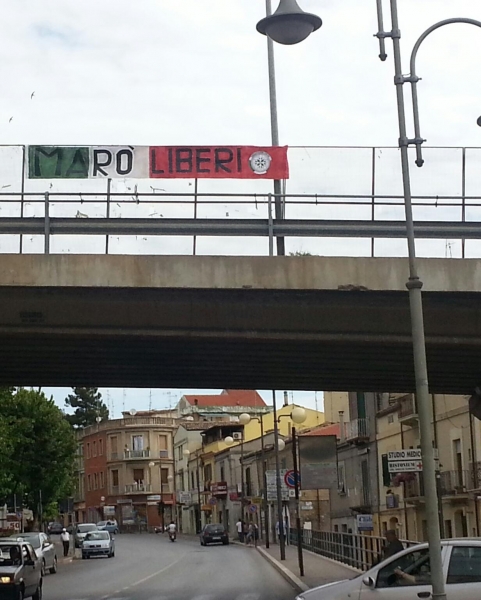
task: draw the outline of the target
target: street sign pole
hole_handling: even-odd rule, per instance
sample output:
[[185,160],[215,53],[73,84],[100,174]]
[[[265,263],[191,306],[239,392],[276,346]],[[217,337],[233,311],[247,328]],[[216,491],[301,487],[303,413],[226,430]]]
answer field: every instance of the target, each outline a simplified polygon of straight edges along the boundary
[[297,449],[297,441],[296,428],[292,426],[292,449],[294,473],[295,485],[295,493],[296,515],[297,542],[298,556],[298,560],[300,576],[304,576],[303,547],[303,539],[301,526],[300,513],[299,488],[299,475]]

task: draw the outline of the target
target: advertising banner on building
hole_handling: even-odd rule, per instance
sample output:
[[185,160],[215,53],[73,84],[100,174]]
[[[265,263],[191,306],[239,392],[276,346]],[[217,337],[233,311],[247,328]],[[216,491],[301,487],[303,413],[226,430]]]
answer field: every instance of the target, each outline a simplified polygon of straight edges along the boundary
[[337,467],[337,439],[335,435],[329,436],[315,436],[299,435],[300,478],[302,490],[308,490],[327,489],[336,485],[338,480]]
[[27,154],[28,158],[27,174],[29,179],[126,179],[177,179],[181,178],[200,179],[288,179],[289,173],[287,147],[224,146],[29,146]]

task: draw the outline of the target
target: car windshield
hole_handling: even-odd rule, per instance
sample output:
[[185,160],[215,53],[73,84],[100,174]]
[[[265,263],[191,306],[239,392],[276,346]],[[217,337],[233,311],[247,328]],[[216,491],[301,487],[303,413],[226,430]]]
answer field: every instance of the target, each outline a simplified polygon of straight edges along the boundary
[[98,528],[99,527],[103,527],[107,525],[107,521],[101,521],[97,523]]
[[86,539],[90,541],[95,540],[107,540],[111,537],[110,536],[108,532],[100,531],[94,531],[92,532],[87,534]]
[[224,528],[223,525],[217,524],[206,525],[206,532],[211,533],[220,533],[224,532]]
[[97,529],[97,526],[92,524],[90,525],[86,524],[84,525],[80,524],[82,525],[78,525],[78,533],[85,533],[98,530]]
[[16,566],[21,564],[21,547],[17,544],[0,544],[0,566]]
[[34,549],[38,549],[41,547],[40,536],[38,535],[21,535],[19,536],[15,536],[16,540],[21,539],[26,541],[32,545]]

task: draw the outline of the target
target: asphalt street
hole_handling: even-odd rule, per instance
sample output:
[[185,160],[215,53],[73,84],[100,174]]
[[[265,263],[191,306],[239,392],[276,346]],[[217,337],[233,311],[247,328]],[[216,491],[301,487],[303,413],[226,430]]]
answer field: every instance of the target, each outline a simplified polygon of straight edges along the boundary
[[201,547],[197,539],[179,537],[175,543],[171,543],[166,536],[149,534],[137,535],[124,534],[116,536],[116,556],[110,559],[98,558],[87,560],[75,560],[70,564],[60,565],[56,575],[47,575],[44,580],[44,600],[226,600],[292,600],[296,595],[295,591],[254,549],[234,545]]

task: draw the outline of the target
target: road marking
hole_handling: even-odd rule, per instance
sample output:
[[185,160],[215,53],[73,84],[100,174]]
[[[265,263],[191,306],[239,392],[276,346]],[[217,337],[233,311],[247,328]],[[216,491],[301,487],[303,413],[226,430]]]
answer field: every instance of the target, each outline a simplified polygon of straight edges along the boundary
[[112,595],[106,595],[101,598],[101,600],[128,600],[124,597],[118,598],[117,595],[132,588],[140,585],[156,577],[164,572],[169,569],[176,564],[185,559],[187,552],[179,558],[156,572],[137,581],[132,584],[114,592]]

